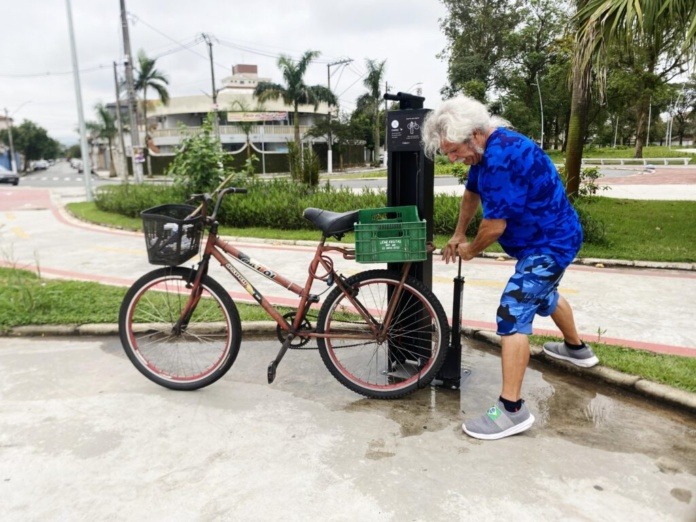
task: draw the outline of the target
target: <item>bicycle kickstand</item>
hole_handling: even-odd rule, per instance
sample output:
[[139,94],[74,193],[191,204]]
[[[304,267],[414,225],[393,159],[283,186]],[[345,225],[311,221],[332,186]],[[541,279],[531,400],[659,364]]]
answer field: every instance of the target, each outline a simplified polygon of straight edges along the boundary
[[275,359],[270,363],[268,367],[267,372],[268,383],[271,384],[274,380],[276,375],[276,371],[278,366],[288,349],[291,343],[294,338],[294,334],[290,333],[288,335],[283,343],[281,348]]

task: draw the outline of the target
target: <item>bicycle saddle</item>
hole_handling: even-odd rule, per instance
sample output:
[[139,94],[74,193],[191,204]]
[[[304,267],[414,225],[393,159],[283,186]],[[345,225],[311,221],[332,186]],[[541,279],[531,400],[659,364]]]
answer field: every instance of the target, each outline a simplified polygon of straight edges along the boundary
[[341,235],[354,229],[354,225],[358,220],[358,210],[350,211],[342,213],[333,212],[315,208],[308,208],[304,210],[303,217],[320,229],[325,236],[330,236]]

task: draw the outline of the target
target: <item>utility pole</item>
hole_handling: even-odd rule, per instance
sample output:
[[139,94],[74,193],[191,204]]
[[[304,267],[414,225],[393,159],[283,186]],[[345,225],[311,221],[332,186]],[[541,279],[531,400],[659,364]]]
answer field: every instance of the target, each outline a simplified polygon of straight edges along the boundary
[[125,7],[125,0],[120,0],[120,4],[122,28],[124,46],[125,64],[126,83],[127,89],[129,115],[131,122],[130,128],[131,140],[131,154],[133,173],[136,183],[143,183],[142,163],[137,160],[136,155],[140,155],[140,149],[139,130],[137,112],[137,102],[135,94],[133,73],[132,56],[129,34],[126,8]]
[[219,141],[220,137],[217,97],[217,91],[215,81],[212,42],[208,34],[202,32],[202,36],[209,48],[209,54],[211,75],[212,87],[213,110],[214,114],[214,128],[215,134]]
[[8,128],[8,134],[10,150],[10,169],[13,173],[17,173],[18,169],[15,160],[12,132],[12,122],[9,116],[7,108],[4,109],[6,121]]
[[116,100],[116,115],[119,137],[121,161],[121,167],[123,170],[123,178],[126,183],[128,179],[128,171],[125,150],[125,145],[123,133],[123,128],[121,118],[120,91],[117,70],[117,63],[113,61]]
[[[327,173],[330,174],[332,173],[332,162],[333,164],[332,150],[333,138],[331,128],[331,109],[329,106],[328,119],[329,126],[328,135],[327,160]],[[331,67],[339,65],[345,65],[352,62],[352,59],[347,58],[333,62],[327,64],[327,82],[328,90],[331,90],[330,79],[331,81]]]
[[84,183],[86,194],[86,200],[89,202],[93,201],[91,178],[92,169],[86,134],[86,128],[83,113],[81,90],[77,57],[74,35],[70,0],[66,0],[66,6],[70,39],[74,81],[81,141],[81,151],[83,166]]

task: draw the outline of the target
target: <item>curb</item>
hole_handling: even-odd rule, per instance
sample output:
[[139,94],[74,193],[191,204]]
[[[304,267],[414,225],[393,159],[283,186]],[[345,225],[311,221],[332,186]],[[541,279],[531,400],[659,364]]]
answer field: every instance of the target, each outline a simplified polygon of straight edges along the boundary
[[[599,365],[592,368],[581,368],[567,362],[546,357],[543,353],[541,346],[530,346],[531,356],[535,361],[561,369],[573,374],[583,376],[588,376],[603,382],[641,395],[651,399],[689,410],[692,413],[696,413],[696,393],[678,389],[664,384],[653,382],[638,376],[624,373],[617,370]],[[490,331],[463,327],[462,332],[464,336],[480,340],[497,347],[501,346],[500,336]]]
[[[588,376],[613,386],[627,390],[660,402],[686,409],[696,414],[696,394],[651,381],[635,375],[627,374],[599,365],[592,368],[581,368],[569,363],[544,356],[541,346],[530,346],[531,356],[534,360],[577,375]],[[22,337],[39,336],[74,336],[119,335],[117,324],[86,324],[84,325],[44,325],[15,327],[0,336]],[[242,322],[242,332],[251,336],[275,334],[276,323],[271,321]],[[479,340],[500,347],[500,337],[492,331],[463,327],[462,336]]]

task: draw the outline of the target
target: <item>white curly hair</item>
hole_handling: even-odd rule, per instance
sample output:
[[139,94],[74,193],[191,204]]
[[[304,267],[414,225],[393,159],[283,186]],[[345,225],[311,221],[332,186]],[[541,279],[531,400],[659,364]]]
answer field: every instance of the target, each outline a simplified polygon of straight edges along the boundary
[[506,120],[497,116],[491,116],[486,107],[480,102],[472,98],[463,95],[459,95],[446,101],[437,109],[428,114],[423,124],[421,137],[423,148],[427,157],[432,158],[437,154],[443,141],[455,143],[464,143],[470,139],[475,131],[487,132],[490,128],[509,127],[510,123]]

